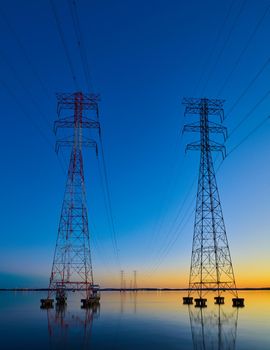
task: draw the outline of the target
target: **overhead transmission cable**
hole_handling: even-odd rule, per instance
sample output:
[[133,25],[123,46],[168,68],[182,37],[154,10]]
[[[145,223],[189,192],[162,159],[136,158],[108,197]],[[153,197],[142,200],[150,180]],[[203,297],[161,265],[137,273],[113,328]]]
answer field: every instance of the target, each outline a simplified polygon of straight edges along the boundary
[[266,122],[270,120],[270,116],[268,116],[265,118],[258,124],[242,139],[227,153],[227,157],[229,156],[248,139],[263,126],[267,123]]
[[[270,121],[270,116],[267,116],[259,123],[244,137],[234,146],[227,152],[226,157],[226,158],[221,160],[220,164],[217,166],[216,174],[220,169],[220,168],[224,161],[226,159],[236,150],[246,141],[269,121]],[[159,261],[152,271],[151,273],[155,272],[160,266],[162,262],[166,257],[171,249],[179,238],[179,232],[178,235],[174,237],[174,239],[164,250],[162,254],[159,258]],[[178,226],[177,230],[181,230],[182,231],[189,221],[191,216],[190,215],[195,211],[193,210],[188,217],[188,219],[181,228],[181,225],[184,220],[182,219],[180,224]],[[188,210],[187,210],[184,216],[184,217],[188,215]],[[191,201],[190,205],[194,203],[195,197],[194,197],[192,203]]]
[[203,69],[199,79],[197,82],[193,95],[195,95],[203,79],[204,74],[207,69],[207,67],[212,58],[213,54],[214,53],[219,42],[221,37],[221,35],[226,24],[226,23],[230,17],[231,12],[234,4],[236,2],[233,0],[231,0],[231,2],[227,12],[222,22],[216,37],[214,43],[209,52],[203,66],[204,66],[204,69]]
[[[55,19],[57,26],[58,31],[65,53],[68,63],[74,84],[75,87],[78,91],[79,87],[79,86],[77,78],[75,73],[75,69],[73,65],[65,38],[64,33],[62,29],[59,17],[53,0],[50,0],[50,2]],[[83,49],[84,51],[82,38],[77,11],[74,16],[73,11],[72,12],[72,18],[76,35],[79,35],[79,39],[78,41],[80,52],[82,52]],[[87,63],[87,58],[81,53],[81,57],[84,68]],[[86,75],[86,80],[89,79],[90,81],[90,76],[87,72],[90,70],[84,69],[84,71]],[[118,251],[115,247],[116,253],[118,255]],[[75,4],[75,11],[76,9],[76,2]],[[90,87],[91,83],[87,85]]]
[[2,86],[8,93],[11,96],[13,101],[17,104],[19,108],[27,119],[31,121],[31,125],[32,125],[36,128],[43,140],[47,143],[54,149],[54,145],[44,132],[42,128],[36,123],[36,120],[29,116],[31,115],[26,111],[24,107],[20,101],[14,93],[12,89],[2,80],[0,80],[0,83]]
[[112,211],[109,209],[112,208],[108,205],[110,205],[106,196],[107,191],[105,187],[106,185],[106,179],[105,182],[105,186],[104,183],[102,173],[102,165],[98,157],[98,163],[100,178],[101,186],[103,194],[104,202],[107,216],[108,222],[111,227],[112,231],[112,236],[111,234],[112,239],[112,243],[114,251],[115,254],[117,258],[117,261],[119,264],[118,249],[116,237],[114,222],[112,215]]
[[233,104],[230,108],[228,112],[226,114],[224,119],[227,119],[232,112],[239,103],[247,93],[257,80],[262,74],[269,65],[270,63],[270,57],[268,57],[266,61],[264,63],[260,68],[259,70],[252,79]]
[[33,75],[39,83],[45,95],[49,98],[51,97],[47,87],[46,87],[39,74],[35,67],[35,66],[27,53],[19,37],[8,19],[2,8],[0,6],[0,15],[6,24],[10,32],[14,38],[22,53],[28,65],[31,70]]
[[[268,116],[253,129],[238,143],[227,153],[227,157],[235,150],[253,134],[259,129],[268,121],[270,117]],[[237,61],[236,62],[240,61],[252,39],[258,30],[263,20],[267,14],[269,10],[270,6],[268,6],[263,15],[260,19],[255,28],[248,41],[242,51]],[[246,115],[237,125],[232,131],[229,136],[231,136],[242,124],[255,110],[268,96],[270,93],[270,89],[256,104]],[[158,262],[156,266],[153,271],[156,271],[159,267],[162,261],[167,255],[170,250],[179,237],[178,234],[165,248],[162,253],[158,258],[159,264]],[[261,69],[253,79],[246,89],[244,91],[245,94],[253,84],[264,70],[268,64],[267,61]],[[244,0],[236,18],[239,18],[240,14],[242,13],[243,7],[246,2]],[[235,25],[234,24],[229,34],[229,38],[230,37]],[[218,171],[220,167],[223,162],[223,159],[216,170]],[[243,95],[243,92],[237,101],[241,99]],[[178,226],[178,230],[183,221],[182,219],[181,222]],[[186,225],[190,218],[190,215],[187,221],[184,226]],[[224,48],[220,51],[223,52]],[[230,77],[232,74],[230,72]],[[193,210],[191,214],[195,211]],[[234,23],[235,24],[235,20]]]
[[266,8],[262,15],[259,19],[254,29],[248,38],[248,39],[245,44],[235,62],[226,78],[224,82],[219,90],[217,95],[220,96],[224,90],[233,74],[240,63],[249,46],[254,38],[256,34],[260,28],[270,9],[270,3]]
[[243,0],[238,11],[236,16],[231,26],[227,36],[221,48],[211,69],[206,80],[205,84],[202,89],[202,94],[204,94],[205,90],[206,90],[208,85],[219,62],[225,49],[231,38],[233,32],[238,23],[238,21],[245,7],[247,0]]
[[[181,235],[181,234],[186,226],[189,222],[192,217],[192,216],[195,211],[193,208],[196,200],[197,195],[194,195],[191,200],[186,210],[178,223],[176,227],[173,227],[174,230],[172,232],[174,233],[159,254],[158,258],[155,261],[153,266],[151,270],[147,270],[149,271],[148,276],[152,274],[157,271],[157,270],[168,255],[168,254],[175,244]],[[184,201],[187,202],[188,197],[189,198],[193,188],[196,181],[196,176],[191,186],[189,189]],[[214,159],[214,163],[216,163],[218,158]],[[182,212],[184,208],[184,203],[182,206]],[[218,168],[219,170],[220,166],[219,164]],[[223,161],[222,159],[221,164]],[[218,171],[217,169],[216,174]]]
[[[90,70],[85,47],[82,34],[77,8],[76,0],[69,0],[69,4],[73,22],[74,29],[79,49],[86,82],[90,92],[91,87]],[[109,217],[112,233],[112,237],[113,245],[116,256],[117,261],[120,266],[117,239],[114,219],[112,211],[112,205],[111,196],[109,188],[108,172],[107,171],[105,159],[103,141],[101,128],[100,130],[99,136],[100,144],[102,161],[102,165],[104,177],[106,195],[109,213]]]
[[[162,212],[167,209],[169,202],[168,200],[171,193],[175,184],[175,176],[173,177],[178,162],[174,161],[174,162],[170,164],[170,168],[169,171],[171,175],[166,177],[170,179],[167,182],[166,191],[161,201],[162,202],[162,206],[161,210]],[[149,241],[147,245],[147,251],[152,246],[154,242],[158,242],[164,223],[165,217],[165,215],[161,215],[155,223],[152,234]],[[177,154],[178,156],[179,145],[181,149],[182,137],[183,135],[181,134],[179,139],[177,136],[177,141],[176,141],[174,149],[174,154],[177,149]],[[179,168],[182,168],[185,160],[187,158],[183,157],[180,166],[179,164]]]
[[262,97],[251,109],[238,123],[232,130],[229,134],[229,137],[231,137],[239,127],[241,127],[243,123],[247,121],[259,106],[265,101],[268,96],[269,98],[270,92],[270,88]]
[[91,86],[92,86],[91,82],[91,78],[89,65],[86,51],[81,30],[79,18],[77,9],[77,5],[75,0],[69,0],[69,5],[74,29],[81,59],[84,72],[86,84],[89,92],[91,91]]
[[52,10],[55,20],[57,27],[57,28],[62,44],[70,70],[72,77],[73,82],[76,90],[79,90],[79,87],[75,71],[68,48],[65,38],[64,33],[62,29],[60,20],[54,3],[54,0],[49,0],[51,5]]
[[[10,60],[6,57],[6,54],[2,51],[0,51],[0,55],[2,59],[12,72],[14,76],[23,89],[28,95],[32,104],[44,121],[48,127],[51,133],[52,131],[52,126],[49,119],[44,113],[35,99],[30,90],[23,82],[15,68],[12,64]],[[34,77],[36,78],[47,97],[50,98],[48,91],[40,77],[39,73],[34,67],[31,60],[24,47],[19,37],[7,18],[2,9],[0,9],[0,14],[2,18],[5,22],[10,32],[14,37],[21,51],[25,57],[27,63],[31,69]],[[29,117],[28,113],[24,110],[23,106],[20,102],[15,95],[4,81],[1,81],[2,85],[12,97],[16,102],[16,103],[23,112],[23,114],[28,115],[28,117],[35,126],[43,136],[43,137],[52,147],[52,144],[47,137],[41,128],[37,126],[36,120],[34,123],[32,118]],[[62,162],[57,154],[57,159],[58,159],[62,170],[65,171],[65,159],[62,157]]]

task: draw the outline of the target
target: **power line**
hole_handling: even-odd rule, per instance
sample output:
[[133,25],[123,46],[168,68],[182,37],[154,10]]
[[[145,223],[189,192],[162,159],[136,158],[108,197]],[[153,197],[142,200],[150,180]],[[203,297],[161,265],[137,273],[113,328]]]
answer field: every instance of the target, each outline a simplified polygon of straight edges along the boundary
[[111,226],[113,238],[114,245],[117,259],[119,264],[120,264],[119,259],[118,247],[116,235],[115,225],[113,216],[112,211],[112,205],[111,196],[109,188],[108,174],[107,171],[105,160],[104,150],[102,137],[101,130],[100,131],[100,144],[101,148],[102,164],[104,176],[105,188],[108,203],[109,215]]
[[259,29],[268,13],[270,8],[270,6],[269,4],[263,13],[263,14],[259,19],[254,29],[248,39],[245,45],[242,49],[232,68],[218,92],[218,96],[220,96],[224,90],[229,80],[238,66],[242,58],[246,52],[249,46]]
[[[159,254],[154,264],[155,267],[150,271],[152,271],[149,275],[157,270],[165,259],[172,248],[179,238],[184,229],[189,222],[191,216],[194,212],[193,207],[196,197],[196,194],[192,199],[180,221],[175,229],[173,224],[170,228],[168,233],[174,232],[174,233],[170,239],[159,253]],[[184,208],[184,206],[190,196],[196,180],[195,176],[194,180],[185,197],[184,202],[181,207],[181,212],[177,212],[179,217]],[[223,161],[223,159],[222,158],[221,162],[218,167],[216,173],[218,173],[219,168]],[[216,157],[214,164],[216,164],[218,158]],[[188,216],[188,220],[184,221],[187,216]],[[174,221],[175,221],[176,224],[177,219],[177,217]]]
[[[77,5],[75,0],[69,0],[70,12],[71,10],[73,24],[78,46],[79,47],[80,55],[85,76],[85,78],[89,91],[91,87],[90,71],[86,51],[84,43],[77,9]],[[120,265],[119,258],[118,247],[114,220],[112,212],[112,205],[111,196],[109,188],[108,174],[106,166],[102,136],[102,132],[100,128],[99,136],[101,152],[103,173],[104,173],[105,191],[107,199],[108,208],[109,214],[109,218],[111,225],[112,235],[114,248],[116,255],[117,260]]]
[[[32,94],[30,90],[24,83],[19,76],[18,73],[15,68],[7,58],[5,54],[0,50],[0,56],[12,72],[14,76],[24,91],[26,91],[29,98],[29,100],[37,111],[46,124],[50,131],[51,132],[52,132],[52,128],[50,122],[47,117],[39,106]],[[57,154],[57,159],[59,160],[61,168],[64,172],[64,167]],[[11,90],[7,88],[7,85],[2,82],[2,84],[10,94]],[[59,153],[62,155],[62,159],[65,166],[65,160],[62,153],[63,152]],[[43,135],[45,135],[43,131],[39,128]],[[12,93],[13,98],[15,97],[14,93]],[[49,138],[45,137],[48,142]],[[22,104],[20,104],[20,108],[22,108]],[[51,141],[49,141],[49,142],[51,146]],[[30,117],[31,121],[32,123],[32,117],[31,119]],[[25,111],[24,114],[26,113]]]
[[28,96],[30,99],[30,100],[40,115],[51,131],[52,131],[52,127],[48,118],[42,110],[43,109],[40,109],[38,104],[32,94],[30,90],[19,77],[18,73],[13,65],[12,65],[10,59],[9,61],[3,51],[0,50],[0,56],[2,59],[12,72],[14,76],[19,83],[21,85],[22,89],[26,91]]
[[235,108],[250,89],[265,70],[268,66],[270,62],[270,57],[267,58],[267,59],[249,83],[240,95],[236,100],[232,106],[229,110],[225,117],[226,120],[228,117]]
[[[157,219],[153,229],[153,233],[147,245],[148,250],[154,242],[154,241],[158,241],[160,236],[161,230],[164,224],[165,216],[166,215],[161,215],[158,220]],[[169,202],[169,197],[172,191],[175,186],[175,183],[174,183],[176,179],[171,176],[166,177],[170,179],[167,183],[167,188],[166,192],[163,197],[162,202],[161,212],[163,212],[167,209]],[[175,161],[174,162],[170,164],[170,173],[173,175],[175,172],[176,165],[179,165]],[[177,150],[178,152],[179,144],[180,142],[180,146],[181,148],[182,134],[181,132],[180,140],[178,137],[176,142],[174,151]],[[179,166],[180,168],[183,167],[184,162],[186,158],[184,157],[181,162]]]
[[268,116],[265,118],[254,128],[239,142],[227,153],[227,157],[231,155],[231,153],[232,153],[239,147],[251,136],[257,131],[268,121],[269,121],[270,117],[270,116]]
[[221,25],[218,32],[212,48],[209,53],[204,63],[204,69],[203,69],[199,79],[194,90],[194,94],[197,92],[198,88],[199,87],[202,80],[205,72],[210,61],[213,55],[220,40],[221,35],[224,28],[228,19],[229,19],[234,3],[234,0],[232,0],[229,7],[227,12]]
[[[171,244],[172,241],[174,241],[175,233],[178,230],[174,228],[177,223],[177,221],[182,213],[189,198],[193,188],[196,181],[196,177],[194,179],[186,194],[182,203],[176,215],[176,216],[170,226],[165,237],[165,240],[162,241],[161,247],[157,253],[157,257],[155,259],[154,264],[156,264],[162,257],[164,253],[168,248]],[[176,225],[178,229],[179,227],[183,221],[186,215],[186,212],[181,219],[180,224]],[[192,201],[191,205],[194,202]]]
[[90,70],[88,61],[82,33],[77,9],[77,5],[75,0],[69,0],[69,6],[72,18],[73,25],[76,37],[83,68],[87,87],[90,92],[91,90],[91,83]]
[[34,119],[30,117],[30,115],[24,108],[24,107],[20,101],[7,84],[2,80],[0,80],[0,83],[2,86],[8,93],[10,95],[12,99],[17,105],[22,112],[23,114],[31,123],[37,130],[40,135],[45,142],[49,144],[52,149],[54,150],[54,145],[44,132],[42,128],[39,127],[39,126]]
[[64,32],[63,32],[56,8],[53,0],[49,0],[51,5],[52,11],[56,22],[57,28],[62,44],[70,70],[74,84],[76,90],[79,90],[78,86],[78,82],[76,76],[75,71],[69,52],[67,44],[65,40]]
[[0,8],[0,15],[5,22],[10,32],[13,36],[19,47],[28,65],[31,70],[33,75],[39,83],[43,91],[47,97],[48,98],[52,97],[51,96],[47,88],[41,78],[32,61],[26,51],[19,37],[14,29],[10,23],[5,13],[4,13],[2,8]]
[[241,4],[240,8],[234,20],[227,36],[223,45],[220,50],[213,66],[209,73],[205,84],[202,90],[202,95],[203,95],[208,85],[209,81],[210,81],[218,63],[230,39],[234,29],[236,27],[238,20],[242,13],[246,4],[247,0],[243,0]]
[[[86,82],[90,92],[91,85],[90,72],[85,48],[80,27],[80,23],[78,14],[77,9],[76,0],[72,1],[69,1],[69,5],[72,17],[72,20],[75,33],[79,50],[83,68]],[[105,199],[106,212],[109,217],[109,223],[111,224],[112,236],[113,245],[116,257],[119,264],[119,257],[117,243],[115,227],[112,211],[111,196],[110,197],[107,171],[105,163],[105,159],[102,139],[101,130],[99,135],[102,161],[102,166],[104,174],[105,188],[102,184],[102,190],[106,192],[107,203]],[[51,5],[57,25],[58,31],[64,48],[69,65],[73,80],[76,87],[78,87],[77,79],[75,75],[75,71],[71,60],[60,22],[53,0],[50,0]],[[103,184],[103,179],[101,175],[101,181]],[[99,166],[99,172],[100,170],[100,164]]]
[[105,207],[108,223],[111,228],[111,237],[113,249],[117,260],[117,262],[119,262],[118,253],[117,243],[116,238],[116,234],[114,228],[114,222],[112,226],[112,218],[110,212],[108,201],[108,197],[106,195],[106,191],[105,186],[103,179],[100,159],[98,157],[98,164],[100,181],[102,190]]
[[[184,229],[189,222],[193,215],[195,210],[191,208],[195,205],[194,204],[196,196],[194,196],[192,201],[185,214],[177,229],[178,229],[178,234],[174,236],[173,240],[170,243],[164,251],[161,257],[160,258],[158,263],[154,268],[151,273],[152,274],[156,272],[161,265],[162,263],[168,255],[168,254],[179,238]],[[184,218],[185,218],[187,217],[186,221],[184,223]]]
[[265,100],[270,94],[270,88],[266,93],[253,107],[239,122],[232,130],[229,135],[230,136],[232,136],[239,127],[246,121]]

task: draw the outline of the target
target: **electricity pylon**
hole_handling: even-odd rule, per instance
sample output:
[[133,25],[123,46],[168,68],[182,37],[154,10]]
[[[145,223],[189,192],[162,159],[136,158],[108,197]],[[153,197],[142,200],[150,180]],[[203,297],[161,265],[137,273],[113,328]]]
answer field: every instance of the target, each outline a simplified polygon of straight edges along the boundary
[[221,297],[221,292],[225,289],[231,291],[235,298],[233,300],[234,306],[239,306],[244,301],[238,297],[232,263],[223,216],[217,184],[212,156],[212,151],[220,151],[225,158],[225,147],[210,138],[210,134],[222,134],[225,140],[227,136],[227,129],[221,124],[211,121],[209,117],[214,116],[219,117],[221,123],[223,121],[224,113],[223,108],[224,100],[201,98],[184,98],[183,103],[185,106],[185,115],[198,115],[200,120],[184,126],[183,132],[200,132],[200,141],[191,143],[187,145],[186,150],[196,150],[200,151],[200,162],[196,206],[190,274],[189,281],[189,296],[184,298],[184,303],[192,303],[191,295],[194,291],[198,292],[199,298],[194,300],[198,306],[206,306],[206,299],[202,299],[208,290],[217,290],[216,304],[220,304],[224,303],[224,297]]
[[[97,150],[97,143],[84,134],[83,136],[83,129],[95,129],[99,130],[100,126],[98,120],[98,96],[93,94],[84,94],[81,92],[74,93],[63,93],[57,94],[58,108],[58,120],[54,123],[55,133],[60,128],[72,130],[72,134],[62,136],[56,143],[56,152],[61,147],[71,147],[70,159],[67,179],[65,193],[62,207],[57,239],[49,285],[48,299],[41,299],[42,307],[51,307],[53,302],[52,296],[56,293],[56,299],[58,304],[65,304],[66,300],[66,292],[69,290],[79,290],[85,295],[85,299],[82,299],[83,306],[87,306],[98,300],[97,289],[94,284],[90,249],[88,220],[83,163],[83,155],[82,151],[83,147],[93,147]],[[62,115],[65,110],[73,110],[73,116]]]
[[120,272],[120,291],[123,292],[125,288],[125,279],[124,272],[122,269]]
[[133,278],[134,282],[133,283],[133,287],[136,292],[137,288],[137,270],[134,270],[133,273]]

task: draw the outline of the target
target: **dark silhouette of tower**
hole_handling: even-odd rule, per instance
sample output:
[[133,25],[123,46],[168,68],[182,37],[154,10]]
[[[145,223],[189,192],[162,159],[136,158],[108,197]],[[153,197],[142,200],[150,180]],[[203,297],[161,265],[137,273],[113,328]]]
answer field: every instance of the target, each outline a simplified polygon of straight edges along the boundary
[[56,293],[56,299],[58,304],[66,304],[67,290],[79,290],[86,296],[82,301],[84,306],[97,300],[97,288],[94,284],[90,248],[90,242],[88,222],[83,161],[83,155],[82,151],[83,147],[93,147],[97,150],[97,145],[95,141],[89,138],[89,135],[83,134],[83,129],[95,129],[99,130],[100,126],[98,120],[98,96],[91,94],[84,94],[80,92],[70,94],[66,93],[57,94],[58,108],[57,106],[58,118],[54,126],[56,133],[60,128],[69,130],[69,134],[65,134],[58,138],[56,145],[56,150],[58,153],[59,147],[71,147],[70,159],[65,192],[61,213],[53,262],[49,285],[48,299],[41,299],[42,307],[51,307],[53,301],[52,296]]
[[220,296],[223,290],[230,290],[234,296],[233,303],[237,306],[243,302],[243,299],[239,298],[237,293],[233,269],[220,200],[216,179],[212,155],[212,151],[220,151],[225,158],[226,151],[223,145],[213,140],[209,135],[216,134],[222,134],[225,140],[227,136],[227,129],[221,124],[211,121],[209,118],[214,116],[219,118],[221,123],[223,120],[223,100],[202,98],[186,98],[182,101],[185,106],[185,115],[199,115],[199,120],[184,126],[183,132],[196,132],[200,133],[200,141],[188,144],[186,150],[196,150],[200,151],[200,162],[196,206],[191,262],[188,297],[184,297],[184,303],[192,303],[192,299],[191,295],[194,291],[198,292],[199,299],[195,299],[197,306],[206,306],[206,301],[203,297],[209,289],[217,291],[216,304],[224,304],[224,297]]
[[133,287],[136,292],[137,288],[137,270],[134,270],[133,273],[133,281],[134,279],[133,283]]
[[120,272],[120,291],[124,291],[124,283],[125,285],[124,278],[124,272],[122,269]]

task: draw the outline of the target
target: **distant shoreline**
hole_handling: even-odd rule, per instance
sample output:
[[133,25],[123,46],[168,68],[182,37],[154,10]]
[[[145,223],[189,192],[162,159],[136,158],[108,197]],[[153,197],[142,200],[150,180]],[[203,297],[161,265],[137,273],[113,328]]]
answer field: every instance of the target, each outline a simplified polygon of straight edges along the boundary
[[[188,288],[142,288],[132,289],[128,288],[124,289],[116,288],[100,288],[100,291],[110,291],[108,292],[115,291],[121,291],[125,292],[136,291],[190,291],[189,290]],[[10,291],[19,292],[40,291],[47,291],[50,289],[46,288],[0,288],[0,292],[5,292]],[[253,287],[250,287],[246,288],[237,288],[232,290],[245,291],[270,291],[270,287],[257,287],[259,288]],[[215,291],[218,289],[205,289],[203,290],[211,291]],[[230,289],[221,289],[224,291],[228,291]],[[72,289],[69,290],[72,291]]]

